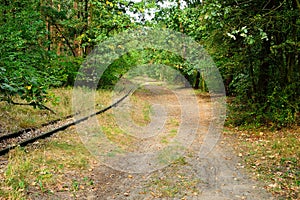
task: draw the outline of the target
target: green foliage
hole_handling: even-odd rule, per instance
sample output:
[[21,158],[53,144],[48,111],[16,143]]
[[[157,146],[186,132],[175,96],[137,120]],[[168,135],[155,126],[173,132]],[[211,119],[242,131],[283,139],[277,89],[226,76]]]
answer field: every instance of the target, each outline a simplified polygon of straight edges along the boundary
[[[299,28],[299,8],[296,1],[267,1],[258,0],[246,2],[239,0],[231,0],[221,1],[207,0],[203,3],[199,1],[184,1],[186,6],[179,8],[184,2],[173,0],[173,5],[162,9],[157,13],[155,18],[157,26],[161,26],[176,30],[192,37],[204,46],[213,58],[219,69],[223,78],[227,94],[236,96],[231,112],[233,114],[230,118],[238,121],[232,122],[239,125],[255,124],[256,126],[264,123],[269,124],[273,127],[280,127],[289,125],[296,122],[299,115],[300,90],[296,85],[300,81],[299,54],[300,50],[299,45],[300,33]],[[191,72],[192,66],[184,66],[184,70]]]
[[[125,7],[129,4],[125,1],[106,1],[102,2],[96,1],[67,1],[63,2],[54,0],[50,2],[34,0],[15,0],[13,1],[1,1],[0,13],[1,17],[0,22],[0,40],[1,44],[0,49],[0,100],[15,104],[22,105],[26,103],[15,103],[13,99],[17,96],[26,101],[28,105],[41,108],[46,108],[43,104],[51,98],[47,92],[50,87],[73,85],[78,70],[85,56],[90,53],[96,44],[121,31],[131,24],[130,17],[125,14]],[[114,77],[113,71],[119,71],[118,68],[122,68],[122,63],[114,63],[110,71],[106,72],[106,76]],[[103,84],[110,84],[108,80]]]
[[253,1],[245,3],[241,1],[232,1],[228,0],[223,2],[213,1],[208,1],[201,7],[202,17],[202,25],[203,35],[205,39],[201,41],[211,53],[223,75],[225,83],[229,93],[236,96],[235,106],[232,112],[244,117],[237,117],[237,124],[248,124],[250,123],[261,124],[265,123],[277,128],[295,123],[299,109],[299,101],[300,91],[296,86],[299,81],[300,73],[297,59],[299,56],[299,46],[296,44],[300,37],[300,33],[297,27],[299,23],[299,12],[295,1],[273,2],[257,1]]
[[73,86],[76,77],[78,73],[78,70],[83,61],[83,58],[81,57],[61,56],[51,61],[49,67],[48,71],[49,69],[50,74],[52,74],[58,82],[59,84],[56,85],[60,86]]
[[274,122],[276,122],[271,124],[274,127],[279,128],[283,126],[291,125],[295,123],[297,119],[297,115],[299,112],[299,102],[294,103],[294,94],[295,90],[299,87],[299,83],[295,83],[297,84],[292,84],[287,87],[283,90],[277,87],[275,87],[273,92],[272,94],[268,96],[268,99],[266,103],[266,118],[271,120],[269,121]]
[[118,81],[131,67],[135,65],[135,61],[137,60],[137,53],[136,55],[134,51],[133,53],[128,53],[122,56],[118,59],[113,62],[104,72],[98,84],[98,87],[101,88],[112,88]]
[[98,84],[98,87],[103,88],[110,88],[114,86],[122,76],[126,74],[130,77],[132,77],[144,75],[151,78],[159,80],[173,83],[177,77],[181,82],[182,77],[178,77],[178,75],[181,72],[190,82],[192,86],[195,78],[194,69],[187,64],[181,57],[173,54],[164,50],[154,49],[147,49],[140,51],[132,51],[122,56],[118,59],[113,62],[104,72]]
[[19,1],[16,0],[9,3],[4,1],[1,2],[0,39],[1,44],[0,49],[0,100],[12,103],[12,97],[16,95],[19,96],[30,104],[36,107],[44,108],[43,104],[47,99],[47,88],[57,84],[54,77],[49,73],[48,68],[49,60],[53,57],[50,53],[46,51],[47,40],[45,40],[47,34],[45,30],[45,24],[41,17],[40,13],[38,12],[39,6],[38,2],[33,0]]
[[[168,28],[185,34],[193,38],[208,50],[222,74],[227,94],[236,97],[234,109],[230,112],[245,116],[238,119],[237,124],[261,124],[266,123],[276,127],[286,126],[297,121],[299,114],[300,90],[299,45],[300,33],[299,28],[300,22],[298,1],[267,1],[258,0],[246,2],[239,0],[213,1],[171,0],[170,6],[166,7],[162,6],[163,1],[148,0],[137,3],[125,0],[119,1],[112,0],[106,1],[87,0],[79,1],[62,1],[15,0],[13,1],[1,1],[0,16],[0,43],[0,96],[1,100],[12,102],[13,96],[17,95],[32,105],[41,107],[48,98],[47,89],[52,86],[72,85],[83,60],[99,43],[116,34],[129,28],[134,28],[139,24],[161,28]],[[160,64],[170,66],[180,71],[189,82],[196,87],[200,83],[204,90],[203,77],[196,72],[196,67],[191,65],[179,56],[157,49],[144,49],[144,52],[131,52],[112,62],[101,78],[98,87],[111,87],[126,73],[134,66],[145,64]],[[148,69],[144,72],[154,78],[165,79],[162,76],[164,69],[158,67],[154,69]],[[150,10],[156,9],[155,18],[151,21],[147,21],[145,17]],[[137,15],[138,19],[136,24],[126,12],[128,10]]]

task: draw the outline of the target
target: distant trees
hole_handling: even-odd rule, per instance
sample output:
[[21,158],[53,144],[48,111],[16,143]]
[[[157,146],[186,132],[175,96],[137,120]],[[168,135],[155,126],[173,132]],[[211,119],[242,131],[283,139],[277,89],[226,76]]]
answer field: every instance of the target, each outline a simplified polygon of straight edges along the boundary
[[180,31],[192,37],[206,48],[214,59],[223,77],[225,86],[228,94],[236,96],[235,112],[238,116],[231,115],[237,125],[251,123],[255,122],[258,125],[262,123],[266,123],[274,127],[281,127],[295,122],[299,118],[300,76],[299,57],[300,47],[299,43],[300,37],[300,31],[299,27],[300,23],[300,5],[298,0],[282,1],[271,1],[255,0],[251,1],[237,0],[215,1],[216,0],[194,1],[180,1],[187,6],[183,9],[178,8],[179,3],[174,0],[175,6],[163,9],[156,14],[156,23],[166,27]]

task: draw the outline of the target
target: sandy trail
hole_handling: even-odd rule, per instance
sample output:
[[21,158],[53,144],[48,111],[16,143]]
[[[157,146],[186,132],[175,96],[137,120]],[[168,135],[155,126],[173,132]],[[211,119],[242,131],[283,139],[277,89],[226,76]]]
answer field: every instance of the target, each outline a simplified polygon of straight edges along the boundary
[[[188,127],[190,124],[190,129],[196,129],[196,136],[191,144],[190,143],[181,157],[171,164],[152,172],[136,173],[123,172],[103,165],[94,166],[92,174],[95,184],[96,191],[87,194],[87,199],[206,199],[210,200],[225,199],[274,199],[271,195],[265,192],[262,186],[247,176],[239,159],[234,152],[231,146],[234,145],[229,141],[224,139],[222,134],[214,148],[207,155],[199,154],[206,135],[213,120],[216,120],[212,114],[213,104],[209,96],[199,95],[197,100],[200,108],[199,112],[192,112],[195,105],[187,100],[183,99],[181,103],[177,99],[179,94],[187,95],[187,89],[184,88],[176,89],[175,94],[166,90],[163,86],[151,85],[146,88],[149,92],[139,94],[139,97],[154,104],[158,103],[164,104],[166,113],[174,120],[178,120],[181,124],[186,122],[181,131],[191,137]],[[149,139],[139,151],[144,152],[148,150],[158,150],[164,145],[159,143],[160,139]],[[162,135],[169,132],[175,125],[166,121],[164,129],[161,131]],[[161,121],[165,120],[166,116],[161,114]],[[127,103],[118,108],[126,109]],[[188,110],[187,113],[183,114],[182,108]],[[155,120],[160,121],[160,120],[157,115]],[[131,131],[134,131],[136,127],[132,127]],[[183,107],[182,102],[185,102]]]

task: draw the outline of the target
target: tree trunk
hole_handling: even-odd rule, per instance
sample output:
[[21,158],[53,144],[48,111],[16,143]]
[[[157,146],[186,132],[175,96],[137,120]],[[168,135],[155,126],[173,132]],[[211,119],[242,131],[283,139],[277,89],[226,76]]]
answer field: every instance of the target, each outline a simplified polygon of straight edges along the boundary
[[[195,89],[199,89],[200,80],[201,76],[200,71],[197,70],[196,74],[197,72],[196,77],[196,79],[194,87]],[[203,88],[202,87],[202,89],[203,89]]]
[[270,69],[269,71],[270,65],[268,56],[271,54],[270,47],[271,46],[270,41],[265,41],[263,45],[264,48],[261,52],[261,56],[260,60],[262,60],[262,64],[260,66],[258,78],[258,80],[257,89],[256,94],[260,97],[258,98],[260,102],[265,102],[267,93],[268,91],[268,85],[270,77]]

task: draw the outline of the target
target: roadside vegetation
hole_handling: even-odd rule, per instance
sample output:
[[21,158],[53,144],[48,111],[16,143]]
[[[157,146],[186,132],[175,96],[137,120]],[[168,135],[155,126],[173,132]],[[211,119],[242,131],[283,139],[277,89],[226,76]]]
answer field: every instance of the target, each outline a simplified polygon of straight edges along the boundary
[[239,156],[242,160],[241,165],[245,167],[251,177],[264,183],[266,189],[279,199],[299,199],[300,182],[300,162],[299,164],[300,152],[299,148],[300,142],[300,126],[295,126],[291,128],[285,128],[280,130],[272,131],[268,129],[259,129],[237,128],[231,127],[225,127],[224,133],[229,143],[232,143],[237,156]]
[[[0,102],[0,110],[1,119],[0,123],[1,131],[1,135],[8,133],[14,132],[23,129],[35,127],[38,127],[43,124],[50,121],[62,118],[71,114],[72,112],[71,102],[72,94],[72,90],[72,87],[63,88],[51,89],[49,92],[50,95],[55,96],[55,102],[49,102],[45,104],[48,108],[55,110],[55,113],[53,113],[48,110],[39,109],[35,109],[30,106],[22,105],[18,106],[10,104],[7,102]],[[22,99],[16,97],[15,100],[21,102],[22,102]]]
[[41,141],[29,147],[23,148],[17,148],[11,151],[8,156],[8,163],[5,171],[1,173],[0,194],[0,199],[29,199],[27,198],[39,199],[45,196],[56,198],[54,197],[62,192],[64,194],[60,197],[67,199],[71,198],[74,199],[80,189],[91,187],[93,186],[93,182],[87,177],[83,177],[84,173],[88,172],[92,163],[97,161],[90,156],[90,154],[82,143],[75,130],[71,128],[63,132],[58,133],[55,137]]

